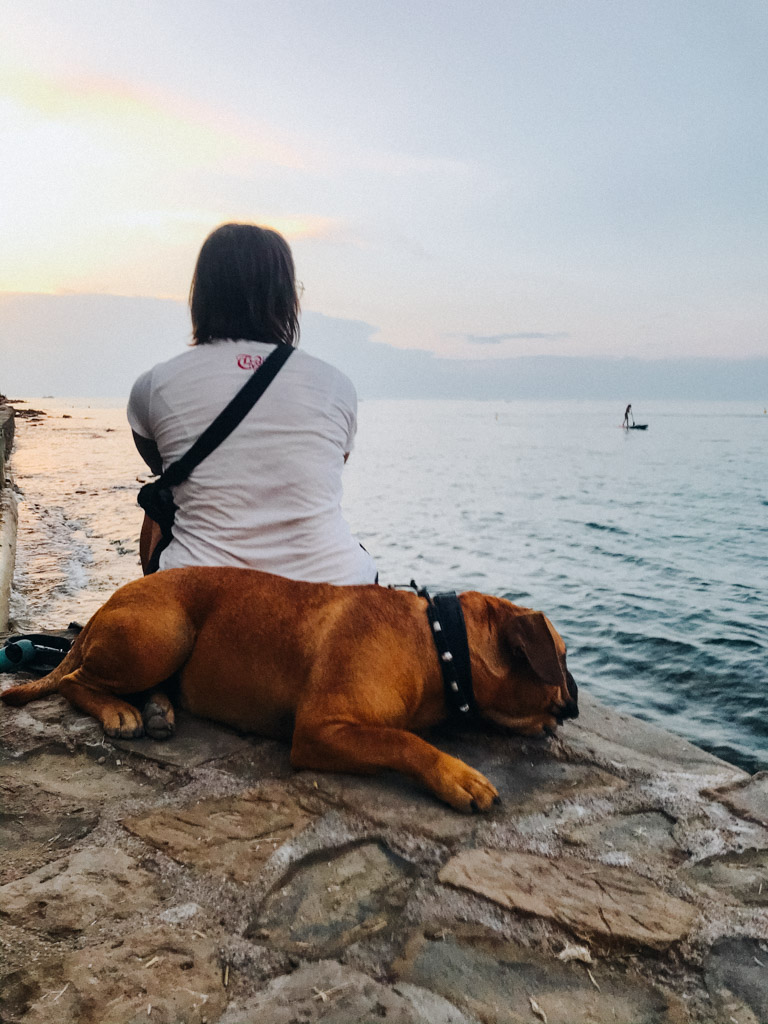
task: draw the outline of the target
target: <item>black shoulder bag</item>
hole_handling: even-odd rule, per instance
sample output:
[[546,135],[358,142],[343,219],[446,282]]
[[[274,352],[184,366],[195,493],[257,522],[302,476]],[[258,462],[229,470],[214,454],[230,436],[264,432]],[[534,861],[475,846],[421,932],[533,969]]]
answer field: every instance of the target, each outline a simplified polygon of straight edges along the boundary
[[174,502],[172,489],[186,480],[195,467],[213,451],[234,430],[263,394],[294,350],[290,345],[279,344],[259,368],[185,454],[169,466],[156,480],[144,485],[139,492],[137,500],[147,516],[159,525],[162,535],[151,554],[146,570],[145,575],[156,572],[159,566],[159,557],[172,540],[172,531],[177,507]]

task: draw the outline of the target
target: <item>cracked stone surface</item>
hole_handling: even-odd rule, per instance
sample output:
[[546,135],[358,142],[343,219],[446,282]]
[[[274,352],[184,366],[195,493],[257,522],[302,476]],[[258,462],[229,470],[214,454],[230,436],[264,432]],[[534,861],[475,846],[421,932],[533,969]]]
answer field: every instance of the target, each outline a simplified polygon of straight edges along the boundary
[[276,979],[253,999],[232,1006],[220,1020],[220,1024],[290,1024],[321,1021],[325,1024],[366,1024],[381,1020],[395,1024],[478,1024],[477,1019],[468,1016],[441,996],[427,989],[405,983],[393,988],[382,984],[362,973],[330,960],[324,960],[314,964],[303,966],[293,973]]
[[[623,780],[591,765],[571,764],[555,760],[544,744],[512,738],[487,737],[481,744],[463,737],[446,738],[440,737],[434,740],[443,751],[466,761],[493,781],[500,793],[503,805],[494,808],[489,816],[491,820],[501,821],[528,813],[545,812],[561,800],[602,796],[627,786]],[[303,785],[316,787],[319,794],[334,804],[384,826],[409,829],[434,839],[449,843],[466,837],[468,825],[449,808],[415,787],[409,780],[392,775],[383,780],[347,775],[301,774]]]
[[715,891],[719,898],[750,906],[768,907],[768,850],[751,850],[707,859],[680,871],[681,876],[694,885],[703,886]]
[[660,770],[693,772],[703,778],[727,774],[732,781],[747,779],[746,773],[732,765],[726,765],[691,743],[669,733],[659,727],[605,707],[587,693],[579,693],[580,717],[563,735],[562,741],[566,752],[609,761],[624,768],[645,770],[655,774]]
[[142,930],[111,946],[87,947],[27,968],[14,978],[16,1005],[24,1006],[24,1024],[130,1024],[151,1021],[167,1024],[197,1024],[216,1019],[226,1004],[226,992],[222,983],[222,974],[213,942],[200,936],[181,933],[166,925]]
[[628,859],[643,864],[647,858],[649,846],[654,849],[654,860],[659,860],[670,866],[675,866],[685,860],[685,853],[673,837],[674,820],[665,814],[654,811],[634,814],[617,815],[590,825],[575,827],[566,832],[564,837],[573,845],[604,848],[604,857],[624,854]]
[[[25,804],[24,809],[0,811],[0,885],[13,880],[32,870],[43,861],[48,861],[60,857],[63,851],[92,831],[99,821],[98,813],[58,801],[46,800],[41,796],[31,804]],[[9,807],[0,792],[0,806]]]
[[737,814],[742,815],[763,825],[768,825],[768,772],[759,772],[745,780],[741,780],[732,785],[714,790],[712,795],[719,799]]
[[[302,772],[297,778],[300,786],[308,793],[314,792],[334,806],[366,818],[374,823],[397,828],[406,827],[435,840],[450,842],[467,835],[467,822],[458,817],[452,809],[435,801],[431,796],[419,790],[407,780],[389,776],[386,781],[342,774],[337,775]],[[386,799],[381,799],[382,790],[386,790]]]
[[713,998],[725,1020],[735,1017],[742,1024],[751,1024],[744,1015],[745,1006],[751,1013],[754,1021],[761,1022],[768,1021],[768,944],[747,938],[726,938],[716,943],[712,948],[705,962],[706,980]]
[[405,903],[412,872],[407,863],[380,844],[366,842],[338,851],[325,853],[297,866],[294,875],[268,896],[248,932],[271,945],[306,954],[327,955],[339,952],[352,942],[375,934],[393,926],[397,913]]
[[28,875],[0,887],[0,916],[15,924],[57,936],[88,931],[104,914],[118,921],[157,904],[153,877],[136,865],[133,858],[120,850],[86,849],[47,865]]
[[[63,697],[53,696],[47,700],[33,703],[17,710],[12,716],[4,717],[3,734],[4,745],[17,756],[30,753],[48,747],[54,742],[64,747],[73,742],[102,744],[103,732],[98,722],[77,712]],[[0,675],[0,690],[35,677],[29,673],[20,673],[15,676],[8,674]]]
[[161,807],[142,815],[122,819],[124,827],[178,861],[241,882],[248,882],[278,847],[301,831],[314,818],[295,798],[273,785],[269,789],[247,791],[235,797],[199,801],[179,808]]
[[438,993],[487,1024],[519,1024],[547,1020],[548,1024],[592,1024],[597,1021],[615,1021],[636,1024],[674,1024],[687,1019],[679,999],[655,985],[600,964],[589,969],[579,964],[565,964],[513,945],[494,946],[483,942],[463,942],[450,937],[441,941],[427,941],[419,937],[412,943],[405,958],[397,964],[397,976]]
[[553,755],[550,741],[526,738],[484,737],[479,741],[477,736],[458,736],[443,745],[446,752],[466,761],[493,781],[503,801],[499,814],[516,816],[546,811],[555,803],[576,797],[581,800],[593,797],[606,796],[627,785],[617,775],[593,765],[558,759]]
[[484,772],[499,787],[505,802],[487,815],[461,816],[403,778],[291,772],[288,744],[246,736],[181,715],[178,735],[169,741],[108,741],[94,722],[58,699],[19,709],[0,708],[0,1020],[9,1024],[152,1024],[301,1024],[317,1020],[333,1024],[443,1024],[550,1023],[754,1024],[768,1019],[763,1002],[768,948],[764,776],[751,777],[668,734],[603,708],[585,696],[579,723],[567,723],[555,741],[477,734],[434,736],[435,744]]
[[157,741],[145,736],[138,740],[116,739],[112,742],[116,748],[169,765],[193,767],[237,754],[247,753],[254,747],[251,739],[223,726],[198,719],[179,711],[176,717],[176,731],[172,741]]
[[128,796],[140,797],[150,792],[153,787],[146,779],[133,773],[127,765],[121,763],[117,772],[111,767],[106,767],[85,754],[75,754],[59,750],[43,750],[24,760],[22,773],[14,764],[0,764],[0,790],[4,800],[25,804],[32,793],[42,792],[83,803],[103,804],[116,798],[123,799]]
[[44,862],[60,857],[63,851],[90,833],[100,821],[100,810],[116,799],[139,798],[151,795],[157,788],[151,781],[136,775],[127,765],[102,765],[90,755],[58,749],[41,748],[21,760],[6,759],[0,763],[0,883],[11,881]]
[[662,949],[685,938],[697,917],[695,908],[660,889],[657,885],[628,869],[597,864],[568,857],[552,859],[533,854],[482,849],[463,852],[451,859],[438,875],[440,882],[468,890],[509,908],[553,920],[579,934],[585,932],[601,935],[609,940],[625,941]]

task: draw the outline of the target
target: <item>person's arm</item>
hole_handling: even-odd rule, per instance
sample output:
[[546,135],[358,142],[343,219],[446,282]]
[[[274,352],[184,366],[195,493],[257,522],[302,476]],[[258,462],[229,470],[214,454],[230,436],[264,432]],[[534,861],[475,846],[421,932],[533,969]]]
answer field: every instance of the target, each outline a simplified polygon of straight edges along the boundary
[[[140,376],[133,386],[128,404],[127,415],[137,451],[153,474],[160,475],[163,469],[162,459],[156,443],[149,435],[152,431],[149,411],[152,376],[153,371],[150,370]],[[146,574],[147,566],[154,550],[162,535],[159,525],[145,513],[141,525],[139,541],[139,552],[142,571]]]
[[141,375],[135,382],[131,390],[126,412],[135,445],[141,457],[153,473],[159,475],[162,471],[162,460],[156,443],[153,438],[155,433],[153,420],[150,414],[153,375],[154,371],[150,370]]
[[156,546],[162,538],[162,532],[158,524],[145,513],[140,532],[139,547],[140,560],[142,571],[146,576],[146,570],[152,554]]
[[160,475],[163,469],[161,456],[154,440],[142,436],[132,431],[134,442],[139,453],[143,460],[154,474]]
[[[156,545],[161,539],[162,533],[158,524],[145,513],[143,519],[140,532],[139,545],[140,560],[142,571],[146,574],[147,566]],[[134,442],[141,457],[153,473],[158,475],[162,473],[162,460],[156,443],[151,439],[132,431]]]
[[353,449],[357,426],[357,395],[351,381],[342,374],[338,374],[338,380],[336,402],[336,407],[339,414],[346,426],[346,440],[344,444],[344,464],[346,464]]

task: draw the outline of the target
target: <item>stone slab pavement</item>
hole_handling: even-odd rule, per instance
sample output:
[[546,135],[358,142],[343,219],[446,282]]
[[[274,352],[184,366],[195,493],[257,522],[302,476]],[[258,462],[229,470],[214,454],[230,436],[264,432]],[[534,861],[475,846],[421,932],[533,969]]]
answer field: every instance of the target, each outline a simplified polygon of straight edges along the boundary
[[0,713],[0,1021],[10,1024],[305,1024],[368,1024],[380,1020],[398,1024],[560,1024],[730,1022],[749,1024],[768,1020],[768,829],[765,774],[752,777],[663,731],[609,710],[585,695],[579,722],[567,723],[556,739],[536,740],[472,734],[434,737],[437,745],[489,775],[504,799],[490,814],[464,817],[393,774],[374,778],[291,771],[287,745],[248,736],[180,714],[178,735],[167,742],[105,740],[97,725],[57,698]]

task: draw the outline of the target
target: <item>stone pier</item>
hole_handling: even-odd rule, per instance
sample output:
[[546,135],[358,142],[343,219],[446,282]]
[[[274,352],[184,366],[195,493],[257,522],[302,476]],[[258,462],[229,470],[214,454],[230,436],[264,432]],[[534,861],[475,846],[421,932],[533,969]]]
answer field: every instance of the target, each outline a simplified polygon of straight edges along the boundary
[[459,815],[403,779],[292,772],[286,745],[243,735],[182,715],[175,739],[108,742],[95,722],[74,711],[60,698],[0,711],[3,741],[0,763],[0,1021],[30,1024],[302,1024],[316,1020],[332,1024],[519,1024],[635,1024],[700,1022],[750,1024],[768,1020],[768,776],[751,776],[654,727],[608,710],[585,695],[580,720],[565,725],[558,738],[538,741],[477,734],[435,737],[437,744],[485,772],[499,788],[504,802],[488,816]]
[[8,460],[13,445],[15,426],[14,410],[0,395],[0,630],[8,627],[10,594],[15,558],[17,522],[17,503]]
[[[0,1024],[375,1024],[758,1024],[768,1021],[768,773],[748,774],[659,729],[601,706],[581,688],[581,717],[542,741],[476,734],[432,736],[437,745],[487,774],[504,801],[488,815],[462,816],[396,775],[373,778],[291,771],[287,747],[180,714],[177,735],[169,741],[108,741],[95,721],[75,711],[59,696],[0,714]],[[6,621],[16,531],[13,486],[1,488],[0,613]],[[12,418],[0,409],[0,446],[5,454],[12,438]],[[30,677],[0,675],[0,689]]]

